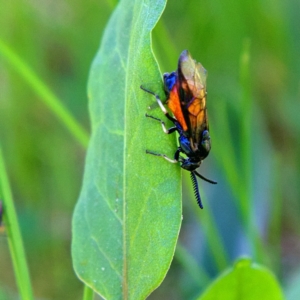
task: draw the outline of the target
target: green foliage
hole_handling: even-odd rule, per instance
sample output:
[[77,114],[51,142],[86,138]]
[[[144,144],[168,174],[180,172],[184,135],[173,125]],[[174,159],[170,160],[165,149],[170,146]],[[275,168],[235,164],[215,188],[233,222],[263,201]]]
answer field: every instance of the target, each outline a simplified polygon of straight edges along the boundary
[[198,300],[204,300],[225,299],[232,300],[237,299],[250,300],[255,299],[276,300],[280,300],[284,299],[279,285],[273,274],[267,268],[251,262],[251,260],[247,258],[242,258],[235,262],[234,267],[225,271],[212,283]]
[[[150,225],[137,236],[136,241],[148,241],[149,234],[155,243],[159,234],[174,233],[165,237],[168,243],[163,251],[159,243],[153,252],[136,253],[146,245],[138,245],[136,252],[120,247],[118,266],[123,271],[123,248],[137,255],[128,259],[137,266],[139,257],[154,259],[154,263],[144,267],[141,263],[136,267],[159,271],[141,286],[145,295],[158,285],[164,275],[174,250],[180,215],[180,168],[156,157],[144,155],[145,148],[173,156],[175,146],[174,137],[163,135],[159,124],[142,116],[154,99],[139,89],[140,83],[162,96],[161,77],[149,48],[152,43],[161,69],[167,72],[175,70],[179,53],[186,48],[208,71],[208,108],[212,141],[212,152],[199,169],[203,175],[218,181],[217,187],[199,181],[204,207],[202,212],[197,207],[184,172],[183,197],[183,220],[180,243],[169,271],[161,286],[150,295],[148,299],[195,299],[215,277],[240,255],[247,254],[255,261],[270,268],[280,280],[288,299],[295,299],[299,274],[297,247],[300,234],[299,213],[300,209],[298,180],[300,167],[298,138],[300,126],[298,115],[300,65],[298,57],[300,46],[299,31],[298,2],[261,1],[255,0],[251,2],[191,0],[187,1],[169,1],[150,42],[150,32],[164,5],[163,1],[151,2],[147,7],[137,4],[141,11],[148,10],[149,14],[142,20],[137,20],[138,10],[132,10],[133,16],[129,17],[129,6],[115,12],[112,18],[119,14],[119,27],[132,21],[130,31],[126,26],[117,34],[112,34],[107,44],[120,53],[114,62],[109,59],[117,52],[105,50],[103,42],[94,62],[89,81],[90,111],[93,129],[87,157],[84,184],[74,219],[74,225],[81,229],[76,232],[73,246],[79,241],[84,241],[77,250],[78,259],[89,256],[91,234],[95,233],[95,243],[100,242],[107,246],[114,236],[123,241],[123,232],[130,241],[131,232],[140,220],[143,226]],[[34,293],[37,298],[78,299],[82,297],[82,286],[73,271],[70,255],[71,217],[81,186],[87,136],[85,132],[89,125],[87,109],[86,84],[90,66],[105,28],[106,41],[113,24],[105,25],[117,1],[70,0],[48,1],[0,0],[0,80],[0,138],[14,197],[29,264]],[[16,299],[19,292],[15,287],[15,278],[5,235],[9,232],[7,219],[4,215],[5,233],[0,238],[0,271],[0,294],[5,299]],[[106,211],[119,216],[122,221],[129,219],[125,227],[109,228],[110,236],[103,224],[110,214],[101,217],[99,190],[112,206],[118,198],[118,207]],[[92,291],[86,286],[83,298],[92,299]],[[163,117],[158,108],[150,112],[157,117]],[[121,203],[126,204],[130,211],[120,212]],[[77,274],[88,269],[85,265],[76,268]],[[102,164],[103,158],[108,158],[109,167]],[[80,275],[93,287],[92,280]],[[103,68],[104,75],[96,67],[100,64]],[[142,24],[148,24],[148,28],[136,28]],[[141,207],[145,207],[147,214],[141,214]],[[86,196],[95,190],[95,197]],[[96,199],[94,208],[89,199]],[[146,193],[150,185],[152,194]],[[142,44],[135,43],[141,37]],[[122,41],[118,48],[113,46]]]
[[169,175],[179,178],[179,169],[169,164],[162,164],[161,159],[145,154],[145,149],[170,152],[174,151],[174,139],[166,139],[157,144],[159,124],[145,118],[146,107],[156,99],[140,89],[141,84],[154,91],[161,93],[161,77],[150,47],[150,34],[165,5],[163,1],[151,1],[147,4],[139,1],[126,0],[119,3],[108,24],[100,47],[92,66],[89,82],[90,111],[92,123],[92,135],[87,154],[84,180],[80,198],[73,218],[73,255],[76,272],[81,279],[107,299],[121,298],[128,299],[143,299],[163,280],[170,265],[175,249],[181,218],[180,186]]
[[87,134],[84,129],[80,126],[70,113],[66,109],[61,102],[49,89],[38,77],[22,59],[20,59],[16,53],[2,41],[0,39],[0,52],[5,59],[24,79],[37,95],[44,101],[46,105],[58,118],[67,128],[81,144],[85,147],[87,146],[88,138]]
[[8,238],[8,242],[12,259],[14,270],[19,291],[21,298],[30,300],[33,299],[33,295],[28,268],[25,256],[23,242],[15,209],[12,197],[11,188],[8,179],[4,161],[2,154],[2,150],[0,147],[0,199],[3,199],[3,203],[1,200],[3,219],[5,223],[10,225],[6,227]]

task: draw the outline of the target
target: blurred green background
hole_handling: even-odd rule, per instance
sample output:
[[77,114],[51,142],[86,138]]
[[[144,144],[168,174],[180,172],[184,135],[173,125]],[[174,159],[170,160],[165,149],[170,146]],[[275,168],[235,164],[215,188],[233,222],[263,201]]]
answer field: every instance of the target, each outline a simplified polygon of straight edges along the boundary
[[[300,132],[300,36],[299,1],[227,1],[192,1],[170,1],[153,35],[154,50],[163,72],[172,71],[176,68],[179,55],[183,49],[189,49],[193,57],[202,63],[208,71],[208,107],[212,137],[212,151],[201,167],[201,174],[219,182],[216,187],[200,181],[205,209],[201,211],[196,207],[187,172],[184,173],[183,224],[179,240],[186,249],[179,248],[165,281],[149,298],[154,299],[192,299],[214,277],[240,255],[249,255],[275,272],[289,299],[295,299],[300,275],[300,209],[299,194],[300,146],[298,137]],[[82,285],[73,272],[70,254],[72,212],[80,191],[84,163],[85,149],[69,132],[4,57],[0,54],[0,141],[6,161],[26,249],[35,296],[44,299],[81,299]],[[89,131],[86,87],[90,65],[99,46],[105,25],[117,1],[76,0],[52,1],[0,0],[0,39],[11,47],[34,71],[68,109],[79,123]],[[8,299],[16,299],[17,291],[5,234],[0,236],[0,291]],[[198,283],[186,259],[185,250],[207,275],[207,281]],[[241,57],[249,57],[249,64],[241,62]]]

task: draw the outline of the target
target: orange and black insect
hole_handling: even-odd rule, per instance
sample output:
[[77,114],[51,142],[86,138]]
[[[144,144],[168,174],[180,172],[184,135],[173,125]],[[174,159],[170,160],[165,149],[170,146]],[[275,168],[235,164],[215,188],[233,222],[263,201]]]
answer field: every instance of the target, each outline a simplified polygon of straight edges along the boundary
[[[201,209],[203,208],[197,181],[196,176],[212,184],[216,184],[216,182],[208,179],[201,175],[196,170],[204,159],[208,156],[211,148],[211,144],[206,105],[207,94],[206,89],[206,81],[207,73],[203,66],[192,58],[187,50],[184,50],[179,57],[178,65],[178,69],[171,73],[164,73],[164,88],[167,99],[166,102],[174,117],[169,114],[158,95],[148,90],[141,86],[143,90],[155,96],[156,100],[166,117],[173,122],[175,126],[167,129],[164,122],[160,119],[146,114],[146,116],[160,122],[162,126],[163,131],[167,134],[177,131],[179,135],[179,146],[174,155],[174,160],[163,154],[160,154],[147,150],[146,153],[162,157],[172,163],[179,162],[182,168],[191,172],[191,177],[197,202]],[[180,155],[182,152],[187,158]]]

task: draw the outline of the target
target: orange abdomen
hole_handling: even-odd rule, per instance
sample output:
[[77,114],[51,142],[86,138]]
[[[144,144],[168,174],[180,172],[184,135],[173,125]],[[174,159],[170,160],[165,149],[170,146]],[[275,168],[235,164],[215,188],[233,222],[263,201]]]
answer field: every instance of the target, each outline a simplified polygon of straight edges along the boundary
[[180,100],[178,94],[176,85],[175,84],[170,92],[169,97],[167,101],[167,104],[169,108],[172,112],[174,116],[179,123],[182,127],[184,131],[187,131],[188,129],[182,110]]

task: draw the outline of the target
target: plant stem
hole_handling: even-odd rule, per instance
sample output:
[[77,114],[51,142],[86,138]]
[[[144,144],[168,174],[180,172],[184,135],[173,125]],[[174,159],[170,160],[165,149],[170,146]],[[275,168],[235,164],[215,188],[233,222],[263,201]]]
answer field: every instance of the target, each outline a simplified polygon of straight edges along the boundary
[[13,67],[35,92],[46,105],[56,116],[61,122],[70,132],[81,144],[85,149],[88,143],[89,135],[86,131],[74,118],[64,106],[58,97],[55,96],[52,92],[39,78],[37,74],[17,55],[13,49],[8,46],[5,42],[0,39],[0,53],[8,63],[12,67]]
[[28,267],[27,265],[24,247],[19,225],[10,187],[2,153],[1,148],[0,149],[0,189],[1,197],[3,197],[3,218],[7,234],[8,242],[12,259],[14,270],[16,277],[17,285],[19,289],[21,299],[29,300],[33,299],[33,295],[30,278]]

